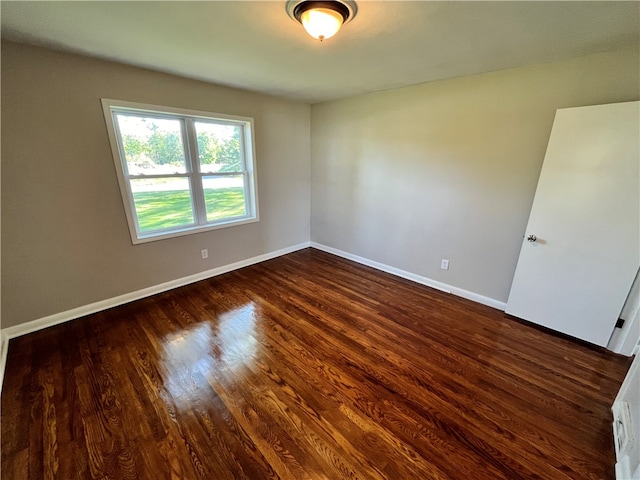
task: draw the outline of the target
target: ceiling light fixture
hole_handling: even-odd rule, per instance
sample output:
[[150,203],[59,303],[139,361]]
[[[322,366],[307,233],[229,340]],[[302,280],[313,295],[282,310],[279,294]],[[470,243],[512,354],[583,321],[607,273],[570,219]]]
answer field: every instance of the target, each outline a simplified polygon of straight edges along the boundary
[[286,3],[286,10],[290,17],[302,24],[308,34],[321,41],[331,37],[337,33],[343,24],[346,24],[354,18],[357,12],[357,6],[355,2],[350,0],[331,0],[327,1],[311,0],[288,0]]

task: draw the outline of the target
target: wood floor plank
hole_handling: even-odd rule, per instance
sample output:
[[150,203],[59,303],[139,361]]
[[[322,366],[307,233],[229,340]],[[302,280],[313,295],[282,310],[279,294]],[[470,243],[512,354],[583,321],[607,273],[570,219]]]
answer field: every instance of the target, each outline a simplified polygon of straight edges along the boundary
[[[345,386],[349,380],[351,386],[368,384],[378,388],[373,388],[365,390],[368,397],[375,398],[391,393],[401,397],[406,397],[406,390],[400,390],[398,382],[389,379],[396,376],[392,373],[385,375],[376,374],[373,370],[365,368],[367,364],[376,365],[375,370],[382,372],[379,364],[384,363],[384,359],[373,357],[356,357],[355,361],[351,358],[346,358],[339,354],[336,363],[332,364],[333,370],[341,372],[334,385],[339,388]],[[430,419],[433,429],[439,431],[454,431],[458,429],[458,425],[454,423],[453,425],[445,424],[435,415],[431,415],[423,411],[422,416],[423,421]],[[360,350],[358,345],[350,349],[340,344],[333,344],[323,357],[322,364],[327,365],[332,352],[352,351],[356,352]],[[504,470],[506,477],[495,472],[491,474],[493,478],[514,478],[514,472],[503,462],[499,466]],[[466,453],[466,449],[452,448],[453,454]],[[468,446],[470,433],[466,438],[457,440]],[[307,325],[305,329],[313,332],[313,325]],[[408,402],[406,407],[412,410],[416,407]],[[449,440],[456,439],[455,435],[448,434]],[[356,404],[362,401],[357,398],[352,399]],[[474,443],[483,443],[478,437]],[[320,334],[316,331],[316,338],[321,338]],[[432,457],[434,452],[430,452],[428,457]],[[314,349],[319,350],[317,342]],[[487,473],[487,466],[482,467]],[[362,391],[362,386],[357,390]],[[505,462],[509,463],[511,459]]]
[[614,479],[614,460],[610,407],[631,360],[505,316],[503,312],[437,291],[313,249],[304,250],[15,339],[10,342],[2,398],[2,475],[8,478],[51,479],[367,479]]
[[[372,337],[370,342],[363,346],[368,351],[375,353],[378,349],[375,344],[385,346],[382,350],[386,353],[386,357],[376,355],[366,358],[358,358],[355,363],[351,363],[351,367],[360,370],[364,370],[364,375],[374,378],[376,382],[392,386],[397,393],[397,387],[404,384],[397,381],[406,376],[409,381],[415,384],[420,382],[419,377],[425,377],[415,368],[412,376],[413,366],[407,362],[404,369],[396,369],[404,360],[398,355],[394,354],[392,344],[385,345],[383,337]],[[439,390],[434,393],[439,393],[443,386],[447,386],[444,392],[446,402],[457,402],[459,410],[466,404],[475,403],[477,410],[484,405],[479,401],[478,394],[483,392],[474,390],[472,385],[467,382],[455,384],[445,377],[446,372],[441,372],[439,377],[431,377],[430,381],[437,382]],[[518,416],[525,415],[529,412],[512,412],[511,416],[507,415],[509,411],[504,409],[509,406],[503,402],[501,411],[497,412],[490,407],[477,412],[485,420],[496,422],[496,429],[500,428],[497,424],[504,421],[519,422]],[[350,325],[345,322],[343,333],[349,336],[349,341],[355,342],[358,337],[356,333],[349,332]],[[433,391],[423,382],[423,394],[427,394]],[[474,395],[474,399],[467,395],[459,398],[462,393],[472,391]],[[537,442],[545,442],[547,438],[536,436]],[[333,345],[332,349],[341,350],[344,345]],[[530,438],[520,438],[526,446],[529,442]],[[366,365],[377,365],[373,368],[367,368]],[[523,434],[533,434],[525,430]],[[352,344],[351,349],[358,350]],[[414,358],[413,363],[420,363]],[[508,441],[514,441],[518,439],[512,438]],[[311,324],[306,328],[313,329]],[[395,381],[389,380],[395,376]],[[438,401],[440,397],[431,400]],[[401,392],[402,397],[407,395]],[[532,418],[533,423],[537,420]]]

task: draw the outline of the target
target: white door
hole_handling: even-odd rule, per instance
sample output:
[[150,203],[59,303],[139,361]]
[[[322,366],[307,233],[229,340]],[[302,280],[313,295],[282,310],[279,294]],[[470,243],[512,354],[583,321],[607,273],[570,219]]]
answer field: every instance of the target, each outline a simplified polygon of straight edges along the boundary
[[599,345],[606,346],[622,308],[640,263],[640,102],[623,103],[563,109],[557,111],[507,305],[506,313]]

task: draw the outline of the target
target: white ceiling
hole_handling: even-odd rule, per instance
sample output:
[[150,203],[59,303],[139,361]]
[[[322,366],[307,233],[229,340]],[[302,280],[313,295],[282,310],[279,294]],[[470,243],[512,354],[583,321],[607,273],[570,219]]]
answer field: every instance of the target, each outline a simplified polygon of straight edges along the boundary
[[564,1],[521,2],[359,1],[358,15],[334,37],[321,43],[308,36],[299,24],[288,18],[284,0],[277,2],[268,1],[168,2],[46,1],[42,2],[1,1],[2,35],[5,39],[88,55],[216,83],[267,93],[312,103],[441,79],[569,59],[640,43],[640,3],[635,1]]

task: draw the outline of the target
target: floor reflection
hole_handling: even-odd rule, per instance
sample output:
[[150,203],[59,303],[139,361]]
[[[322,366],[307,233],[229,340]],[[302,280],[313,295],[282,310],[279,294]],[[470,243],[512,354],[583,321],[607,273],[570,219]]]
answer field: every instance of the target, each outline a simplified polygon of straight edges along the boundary
[[250,302],[242,306],[217,315],[217,319],[207,320],[166,336],[163,342],[162,360],[164,385],[177,407],[185,406],[193,407],[193,403],[202,394],[202,390],[210,391],[210,382],[214,381],[220,384],[232,383],[247,368],[256,357],[259,344],[256,331],[257,317],[255,304]]

